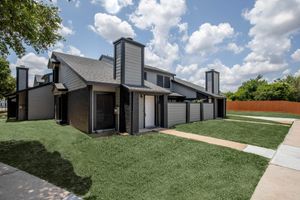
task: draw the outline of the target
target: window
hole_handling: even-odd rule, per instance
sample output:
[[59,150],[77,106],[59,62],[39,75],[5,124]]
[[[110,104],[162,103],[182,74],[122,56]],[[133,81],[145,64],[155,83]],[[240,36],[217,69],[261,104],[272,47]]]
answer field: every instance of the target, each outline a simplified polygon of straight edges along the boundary
[[165,75],[164,80],[164,88],[170,88],[170,77],[166,77]]
[[144,72],[144,80],[147,80],[147,72]]
[[163,87],[163,76],[159,75],[157,75],[157,85],[161,87]]

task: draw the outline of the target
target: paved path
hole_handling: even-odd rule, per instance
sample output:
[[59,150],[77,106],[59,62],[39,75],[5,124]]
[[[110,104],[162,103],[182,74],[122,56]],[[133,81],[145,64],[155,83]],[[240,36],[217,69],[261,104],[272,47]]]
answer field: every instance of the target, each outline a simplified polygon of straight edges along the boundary
[[181,132],[183,131],[177,131],[173,129],[165,129],[167,130],[162,130],[159,132],[166,134],[184,138],[193,140],[198,141],[205,142],[207,143],[216,145],[230,148],[245,152],[250,153],[256,154],[270,159],[272,158],[275,152],[274,150],[256,146],[230,141],[207,136],[200,135],[191,133]]
[[230,119],[223,119],[226,121],[242,122],[247,123],[262,124],[268,125],[283,126],[288,126],[288,127],[291,125],[280,123],[276,123],[264,122],[250,121],[244,120]]
[[276,152],[269,165],[257,186],[254,193],[251,199],[254,200],[299,200],[300,198],[300,120],[296,120],[293,124],[288,133],[285,139]]
[[244,117],[258,119],[273,121],[285,124],[291,124],[296,120],[298,119],[292,118],[288,118],[272,117],[256,116],[243,115],[227,114],[229,116],[233,116]]
[[23,199],[24,200],[80,200],[82,199],[69,192],[65,190],[36,177],[27,173],[0,162],[0,200],[19,200]]

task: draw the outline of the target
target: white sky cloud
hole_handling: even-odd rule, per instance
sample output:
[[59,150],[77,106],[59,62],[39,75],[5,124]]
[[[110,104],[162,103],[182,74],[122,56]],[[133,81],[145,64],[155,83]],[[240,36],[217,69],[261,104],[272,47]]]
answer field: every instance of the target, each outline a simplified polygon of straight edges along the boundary
[[14,77],[16,74],[16,67],[22,65],[29,68],[29,86],[31,86],[33,85],[34,75],[37,74],[42,75],[49,72],[49,71],[47,68],[48,59],[47,58],[43,56],[39,56],[34,53],[30,52],[22,57],[17,59],[16,63],[10,64],[10,68]]
[[129,37],[133,38],[135,37],[135,33],[132,27],[128,22],[124,21],[123,21],[119,18],[115,16],[103,13],[96,13],[94,17],[94,26],[90,25],[89,24],[89,28],[102,37],[106,40],[110,42],[114,41],[120,38],[121,37]]
[[155,0],[141,0],[137,8],[134,13],[130,15],[130,21],[133,22],[135,26],[143,30],[150,30],[154,36],[146,46],[145,55],[146,63],[167,69],[171,67],[174,61],[178,59],[179,49],[178,45],[174,42],[170,42],[170,30],[176,27],[180,24],[181,20],[181,16],[185,13],[186,9],[186,5],[184,0],[171,1],[167,0],[162,0],[158,2]]
[[73,29],[70,27],[64,26],[62,23],[61,26],[59,30],[58,29],[58,33],[64,37],[71,35],[73,35],[75,33]]
[[94,4],[99,4],[103,7],[104,7],[107,12],[113,14],[115,14],[119,12],[122,8],[133,4],[132,0],[91,0],[91,3]]
[[292,59],[297,62],[300,61],[300,49],[297,49],[291,56]]
[[198,30],[192,33],[188,40],[188,42],[185,48],[186,52],[190,54],[195,54],[206,55],[210,52],[216,51],[217,49],[216,45],[221,44],[224,40],[224,39],[232,37],[234,34],[234,30],[229,23],[221,23],[218,25],[212,25],[209,23],[205,23],[200,26]]
[[241,52],[245,49],[241,46],[239,46],[235,43],[228,43],[227,48],[226,46],[227,50],[231,51],[236,54],[242,53]]

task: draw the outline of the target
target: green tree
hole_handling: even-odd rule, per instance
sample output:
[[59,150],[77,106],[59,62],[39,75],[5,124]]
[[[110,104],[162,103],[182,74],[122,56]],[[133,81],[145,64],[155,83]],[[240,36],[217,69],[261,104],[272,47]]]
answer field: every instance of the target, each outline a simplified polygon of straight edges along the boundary
[[292,86],[285,82],[275,82],[273,83],[259,86],[255,94],[254,100],[291,100],[292,98],[293,90]]
[[300,99],[300,76],[293,76],[289,75],[285,78],[278,81],[283,82],[284,82],[288,84],[292,87],[292,92],[291,96],[289,100],[294,101],[298,101],[299,103]]
[[267,85],[268,84],[266,80],[264,80],[262,75],[258,75],[255,79],[251,79],[247,81],[242,83],[242,86],[239,87],[237,91],[237,92],[234,93],[231,98],[233,100],[242,100],[240,101],[247,100],[254,100],[255,94],[259,86],[263,85]]
[[9,64],[6,60],[0,57],[0,99],[2,99],[6,93],[7,94],[13,92],[15,88],[15,79],[10,75],[10,71]]
[[44,52],[58,41],[62,39],[62,37],[58,32],[61,25],[61,19],[59,16],[58,8],[45,3],[43,1],[29,0],[0,0],[0,67],[0,100],[4,94],[12,92],[15,87],[14,80],[10,73],[9,65],[5,58],[13,51],[19,57],[23,56],[26,51],[26,47],[32,47],[37,53]]
[[62,39],[62,37],[58,32],[61,22],[61,18],[59,17],[59,13],[58,8],[42,2],[44,1],[28,0],[1,0],[0,3],[0,56],[5,57],[10,54],[9,50],[13,51],[20,57],[25,54],[26,46],[30,46],[38,53],[42,52],[46,50],[57,42],[57,41]]

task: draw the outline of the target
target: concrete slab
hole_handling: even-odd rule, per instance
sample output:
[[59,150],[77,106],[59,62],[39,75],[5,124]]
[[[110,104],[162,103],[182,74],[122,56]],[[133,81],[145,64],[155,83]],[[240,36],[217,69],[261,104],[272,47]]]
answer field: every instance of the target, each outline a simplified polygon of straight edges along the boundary
[[231,121],[245,123],[261,124],[267,125],[278,126],[287,126],[289,127],[290,125],[279,123],[272,123],[264,122],[248,121],[244,120],[230,119],[223,119],[226,121]]
[[162,130],[159,132],[166,134],[184,138],[198,141],[205,142],[211,144],[217,145],[234,149],[241,151],[247,147],[247,144],[240,143],[226,140],[219,139],[211,137],[205,136],[189,133],[178,131],[171,129],[165,129],[167,130]]
[[294,146],[296,147],[300,147],[300,120],[295,120],[293,124],[283,142],[283,144],[288,145]]
[[67,191],[39,178],[17,169],[2,163],[0,163],[0,169],[1,173],[0,178],[0,199],[6,200],[18,200],[22,199],[31,200],[66,200],[64,199],[80,200],[80,198]]
[[271,159],[274,156],[275,152],[275,150],[270,149],[256,146],[252,145],[247,145],[247,147],[242,151],[255,154]]
[[[277,165],[285,167],[296,170],[300,170],[300,148],[281,144],[283,145],[280,145],[275,155],[271,161],[271,163]],[[299,184],[299,190],[300,188],[300,182]],[[299,198],[300,200],[300,197]]]
[[276,117],[272,117],[256,116],[243,115],[227,114],[230,116],[235,116],[244,117],[258,119],[273,121],[285,124],[291,124],[296,120],[298,119],[292,118],[286,118]]
[[299,171],[279,166],[274,165],[270,164],[259,182],[252,196],[251,200],[300,200],[300,185],[299,187],[300,179],[300,175]]

